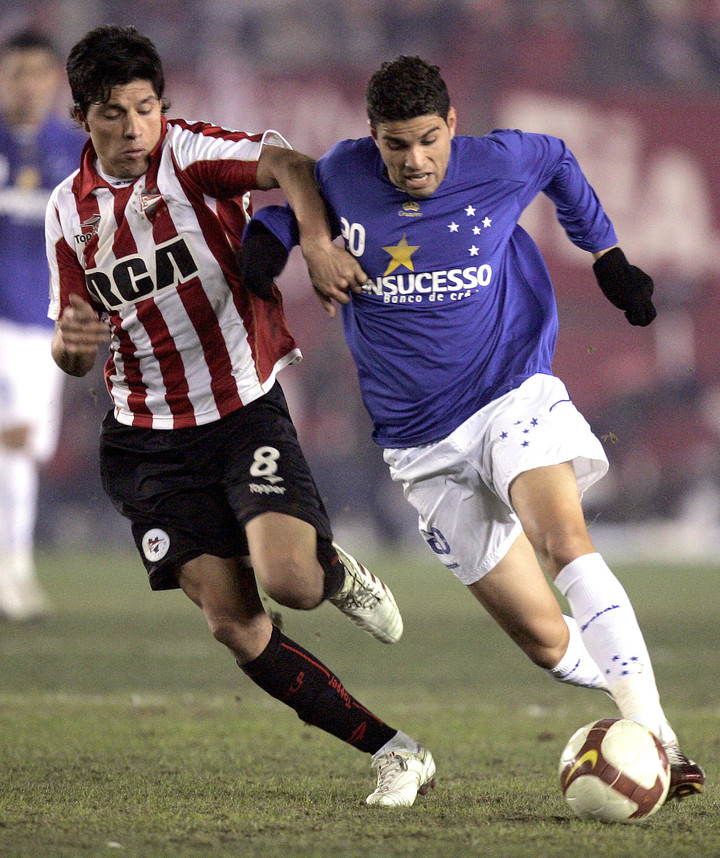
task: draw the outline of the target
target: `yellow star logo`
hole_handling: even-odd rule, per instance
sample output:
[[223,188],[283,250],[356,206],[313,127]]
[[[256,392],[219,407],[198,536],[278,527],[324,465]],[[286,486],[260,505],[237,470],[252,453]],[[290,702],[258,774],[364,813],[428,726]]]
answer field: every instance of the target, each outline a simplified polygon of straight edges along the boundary
[[392,258],[383,276],[387,276],[400,266],[404,266],[411,271],[415,271],[412,260],[412,255],[420,246],[409,246],[405,234],[397,246],[386,246],[382,249],[389,253]]

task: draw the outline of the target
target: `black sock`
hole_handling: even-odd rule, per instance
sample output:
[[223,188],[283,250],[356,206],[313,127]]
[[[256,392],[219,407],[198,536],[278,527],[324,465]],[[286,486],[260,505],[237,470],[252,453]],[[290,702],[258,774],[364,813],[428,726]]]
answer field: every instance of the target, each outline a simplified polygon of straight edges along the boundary
[[331,541],[318,536],[316,553],[320,564],[324,572],[324,582],[323,599],[325,600],[336,594],[342,586],[345,580],[346,570],[338,555],[338,554]]
[[239,665],[249,678],[269,694],[294,709],[300,719],[327,732],[365,752],[373,754],[398,732],[387,725],[348,694],[337,677],[309,652],[282,634],[275,626],[269,644],[257,658],[243,665]]

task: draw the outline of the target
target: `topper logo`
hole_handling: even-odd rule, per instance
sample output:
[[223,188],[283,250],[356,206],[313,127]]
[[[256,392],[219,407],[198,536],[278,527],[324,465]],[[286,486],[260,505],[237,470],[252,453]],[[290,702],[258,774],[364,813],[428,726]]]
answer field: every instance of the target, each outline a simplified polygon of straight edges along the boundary
[[74,236],[76,242],[84,244],[88,242],[93,236],[97,235],[101,218],[99,214],[94,214],[80,224],[81,233]]

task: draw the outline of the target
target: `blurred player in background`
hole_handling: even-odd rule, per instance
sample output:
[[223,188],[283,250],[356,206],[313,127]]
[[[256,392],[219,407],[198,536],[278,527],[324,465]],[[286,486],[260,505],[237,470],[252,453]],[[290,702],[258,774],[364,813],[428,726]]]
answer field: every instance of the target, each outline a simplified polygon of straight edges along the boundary
[[45,209],[52,189],[76,166],[85,136],[53,112],[62,74],[62,63],[53,43],[42,34],[26,31],[8,38],[0,47],[0,289],[0,618],[7,620],[30,620],[44,615],[49,603],[37,580],[33,553],[38,489],[38,468],[54,453],[61,415],[63,377],[49,355],[53,330],[52,322],[47,318],[48,278],[44,233]]
[[313,178],[313,161],[291,150],[276,131],[252,134],[165,117],[163,66],[153,44],[133,28],[109,26],[90,31],[71,51],[67,63],[76,119],[90,135],[79,169],[57,187],[48,206],[46,233],[52,284],[50,314],[57,322],[51,353],[61,369],[79,377],[90,371],[109,332],[111,354],[105,369],[113,406],[101,429],[101,467],[104,486],[117,508],[129,519],[153,589],[180,588],[202,609],[214,637],[228,648],[243,671],[260,687],[295,710],[301,719],[372,755],[379,782],[367,803],[406,807],[431,786],[436,769],[431,754],[406,735],[389,727],[355,700],[326,666],[270,623],[256,583],[279,604],[298,609],[312,609],[327,599],[378,640],[391,644],[402,635],[402,620],[389,589],[332,541],[331,524],[302,454],[276,373],[301,357],[286,325],[280,300],[264,302],[243,288],[236,257],[249,214],[250,190],[280,187],[299,215],[301,245],[317,288],[334,290],[356,276],[359,267],[353,256],[333,245],[324,206]]
[[[346,338],[358,368],[360,389],[391,474],[417,511],[421,533],[434,553],[464,584],[532,661],[563,682],[609,691],[623,716],[652,729],[665,747],[672,767],[671,799],[702,791],[705,777],[700,767],[681,753],[676,736],[663,713],[646,645],[627,594],[592,543],[581,508],[581,493],[605,474],[608,464],[603,448],[551,369],[558,323],[552,284],[537,246],[516,221],[540,191],[555,203],[559,220],[572,242],[590,253],[600,289],[633,325],[647,326],[655,317],[652,279],[625,259],[611,223],[577,163],[561,139],[501,129],[481,138],[455,136],[456,116],[439,70],[417,57],[402,57],[383,65],[371,78],[366,95],[371,136],[339,143],[316,163],[316,179],[346,244],[362,265],[363,273],[343,290],[318,289],[324,306],[334,315],[333,299],[341,304]],[[274,206],[261,210],[249,227],[241,262],[247,287],[267,297],[295,239],[290,209]],[[572,617],[563,616],[537,558],[571,607]]]

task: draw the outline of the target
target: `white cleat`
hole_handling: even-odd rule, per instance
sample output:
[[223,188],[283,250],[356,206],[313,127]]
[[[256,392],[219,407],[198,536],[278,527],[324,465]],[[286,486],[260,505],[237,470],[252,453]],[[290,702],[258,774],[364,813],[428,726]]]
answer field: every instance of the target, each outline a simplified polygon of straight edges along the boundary
[[354,623],[380,641],[389,644],[397,642],[403,633],[403,621],[392,593],[385,584],[340,547],[333,544],[346,570],[345,582],[339,591],[328,600],[350,619]]
[[417,794],[424,795],[435,786],[436,766],[429,750],[422,748],[416,753],[408,750],[393,750],[373,760],[372,766],[377,770],[377,789],[366,798],[367,805],[391,807],[412,807]]

